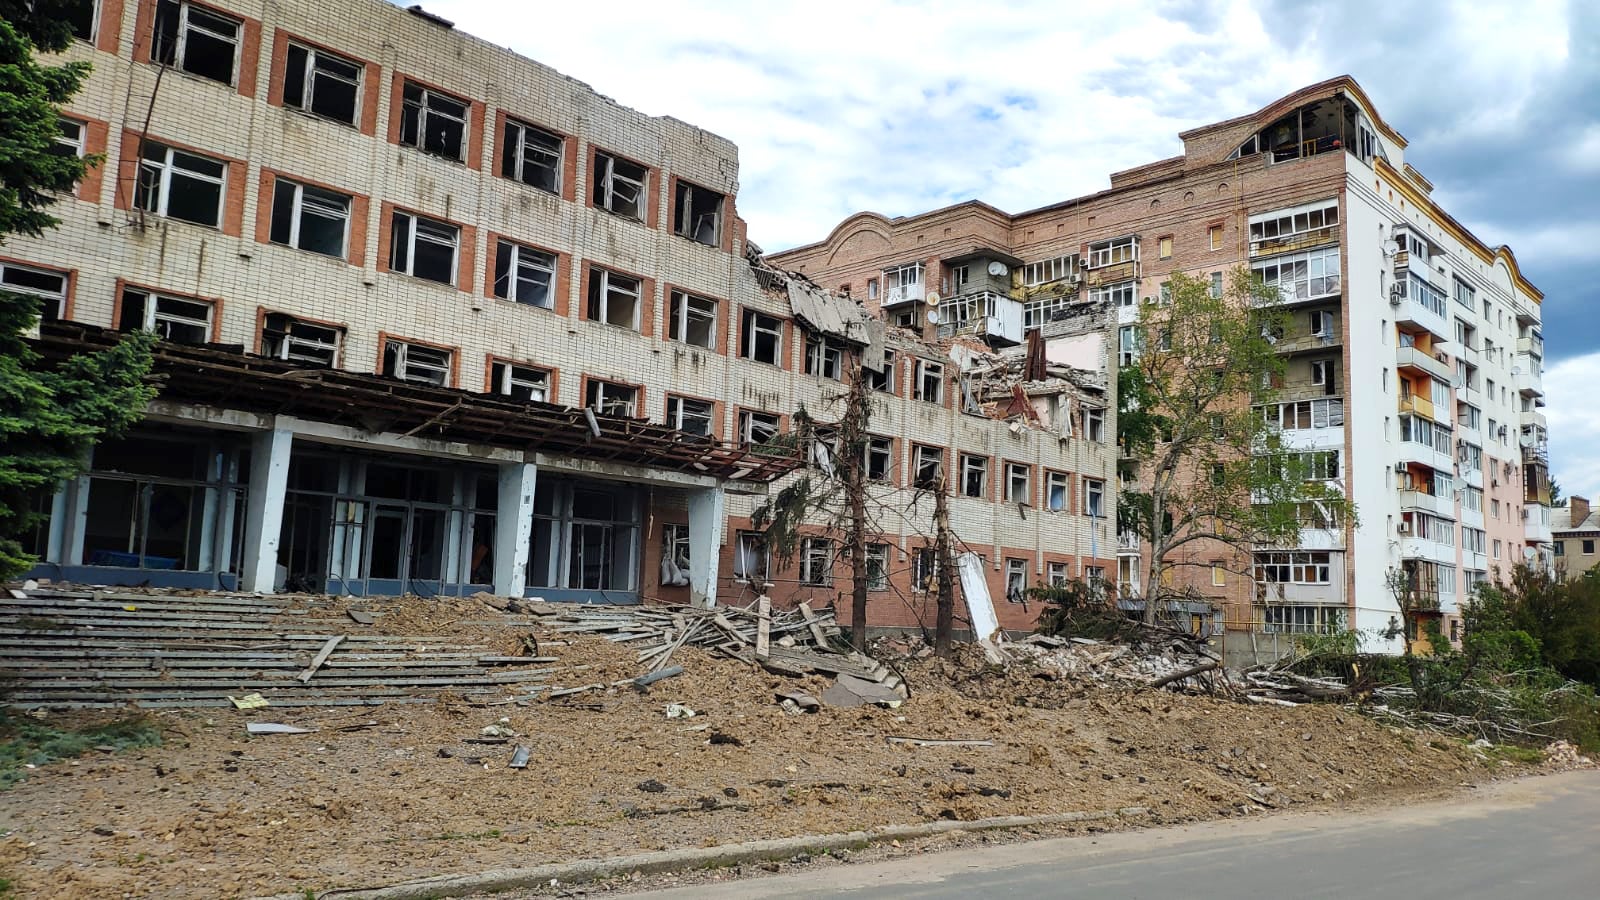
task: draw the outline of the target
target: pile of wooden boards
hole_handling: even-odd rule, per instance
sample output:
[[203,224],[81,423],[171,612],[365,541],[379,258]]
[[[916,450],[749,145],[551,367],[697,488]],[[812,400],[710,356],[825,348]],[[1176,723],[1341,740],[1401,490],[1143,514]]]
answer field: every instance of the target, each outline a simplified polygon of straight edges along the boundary
[[764,595],[746,607],[724,606],[709,609],[690,606],[552,607],[547,622],[554,633],[594,633],[616,643],[638,643],[638,659],[648,675],[666,671],[676,651],[686,645],[712,650],[782,675],[796,676],[816,673],[853,676],[905,694],[902,677],[886,666],[838,641],[840,631],[830,610],[814,611],[806,602],[791,610],[775,610]]
[[541,691],[531,685],[583,667],[551,667],[555,656],[496,656],[490,648],[442,636],[384,635],[354,619],[343,633],[330,630],[326,619],[313,626],[305,617],[316,605],[303,599],[245,594],[42,589],[0,593],[0,677],[9,682],[9,703],[22,707],[225,707],[247,694],[260,694],[273,707],[332,706],[430,702],[442,691],[478,699]]

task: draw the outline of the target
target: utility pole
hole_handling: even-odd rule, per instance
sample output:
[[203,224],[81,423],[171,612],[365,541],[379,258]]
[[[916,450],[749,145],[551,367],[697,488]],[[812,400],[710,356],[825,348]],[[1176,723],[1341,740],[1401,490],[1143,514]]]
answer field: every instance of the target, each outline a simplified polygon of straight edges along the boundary
[[952,639],[954,604],[952,569],[954,565],[949,520],[948,500],[945,477],[942,472],[936,483],[934,510],[936,537],[937,598],[935,632],[935,654],[942,659],[952,655]]

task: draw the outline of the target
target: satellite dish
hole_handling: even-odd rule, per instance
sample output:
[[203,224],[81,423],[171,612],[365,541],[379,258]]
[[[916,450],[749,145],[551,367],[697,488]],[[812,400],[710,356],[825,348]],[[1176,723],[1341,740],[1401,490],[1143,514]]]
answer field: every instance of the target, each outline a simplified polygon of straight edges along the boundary
[[1524,557],[1529,560],[1535,559],[1536,551],[1534,547],[1524,547],[1523,550]]
[[1535,435],[1530,431],[1521,433],[1519,440],[1520,445],[1523,447],[1532,447],[1535,443]]
[[992,276],[998,277],[1007,275],[1009,271],[1008,267],[1003,262],[997,261],[991,261],[988,267],[988,273]]
[[940,316],[937,310],[930,310],[926,316],[927,321],[929,324],[936,325],[939,323]]
[[1463,388],[1465,381],[1463,373],[1460,369],[1455,369],[1452,374],[1452,385],[1454,389],[1459,390]]
[[926,295],[925,302],[930,306],[936,306],[941,302],[942,298],[938,292],[934,291],[935,292],[930,292]]

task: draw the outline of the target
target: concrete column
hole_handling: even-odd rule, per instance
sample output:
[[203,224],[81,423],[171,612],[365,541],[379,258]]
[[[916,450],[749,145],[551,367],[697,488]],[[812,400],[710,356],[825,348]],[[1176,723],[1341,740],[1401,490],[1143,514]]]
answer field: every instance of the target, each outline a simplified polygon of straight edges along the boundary
[[720,485],[707,488],[690,489],[687,493],[687,503],[690,550],[690,589],[691,603],[708,609],[715,607],[719,564],[725,521],[725,495]]
[[496,595],[522,597],[526,591],[537,469],[533,463],[514,462],[499,464],[494,556],[494,591]]
[[252,440],[250,476],[240,589],[245,591],[269,593],[275,590],[280,537],[293,435],[288,429],[276,428],[255,435]]

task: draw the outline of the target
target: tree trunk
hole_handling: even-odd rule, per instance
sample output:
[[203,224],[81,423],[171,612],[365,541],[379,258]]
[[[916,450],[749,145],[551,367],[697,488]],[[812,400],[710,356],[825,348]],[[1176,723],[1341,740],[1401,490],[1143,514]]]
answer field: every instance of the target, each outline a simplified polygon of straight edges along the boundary
[[865,474],[862,448],[868,411],[867,386],[859,364],[855,369],[845,413],[845,446],[853,448],[852,458],[846,467],[849,514],[848,535],[852,565],[852,644],[856,650],[864,652],[867,648],[868,598],[869,573],[866,552],[867,523]]
[[949,525],[948,503],[945,477],[938,478],[935,500],[937,595],[935,633],[935,654],[941,658],[949,658],[952,654],[952,637],[954,606],[951,543]]

